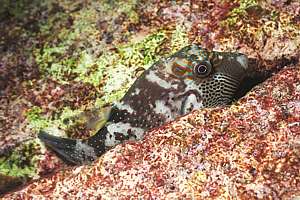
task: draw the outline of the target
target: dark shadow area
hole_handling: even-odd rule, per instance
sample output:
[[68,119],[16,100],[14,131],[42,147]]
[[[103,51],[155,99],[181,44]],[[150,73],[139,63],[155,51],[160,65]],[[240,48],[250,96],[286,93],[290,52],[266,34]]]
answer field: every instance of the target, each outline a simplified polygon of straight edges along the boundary
[[12,191],[16,189],[16,188],[20,188],[26,181],[26,179],[24,178],[16,177],[5,175],[0,173],[0,197],[6,193],[10,191]]
[[[246,95],[252,88],[261,83],[272,76],[277,73],[283,68],[286,66],[293,65],[297,65],[295,64],[299,63],[299,58],[295,57],[288,59],[284,57],[282,57],[282,58],[267,62],[261,63],[258,59],[250,58],[249,59],[249,66],[254,70],[248,74],[242,83],[237,91],[234,96],[234,100],[237,100]],[[260,71],[261,69],[265,69],[267,68],[263,66],[265,65],[272,66],[270,70],[264,70]]]

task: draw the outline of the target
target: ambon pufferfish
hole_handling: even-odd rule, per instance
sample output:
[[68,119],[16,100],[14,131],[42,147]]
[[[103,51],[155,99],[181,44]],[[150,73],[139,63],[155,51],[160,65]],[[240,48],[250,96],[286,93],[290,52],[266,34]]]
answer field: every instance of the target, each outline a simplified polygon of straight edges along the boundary
[[38,137],[63,160],[69,163],[78,165],[90,162],[94,160],[116,145],[128,140],[141,140],[147,130],[160,126],[192,111],[196,109],[226,105],[232,102],[235,93],[244,79],[249,69],[247,56],[240,53],[209,51],[195,44],[184,47],[174,54],[155,63],[140,76],[129,89],[120,102],[114,104],[111,109],[106,123],[95,135],[83,140],[64,138],[51,135],[43,131],[39,133]]

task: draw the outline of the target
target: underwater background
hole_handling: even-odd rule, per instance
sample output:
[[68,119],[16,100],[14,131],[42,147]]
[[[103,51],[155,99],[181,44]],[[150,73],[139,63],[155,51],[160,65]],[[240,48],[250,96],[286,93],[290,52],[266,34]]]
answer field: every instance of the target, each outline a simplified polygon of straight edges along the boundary
[[[227,198],[248,199],[263,198],[296,199],[300,194],[300,67],[299,63],[300,31],[300,2],[296,0],[202,0],[171,1],[117,0],[82,1],[28,0],[0,0],[0,188],[3,199],[50,198],[122,199],[133,198],[181,199],[186,198],[204,199]],[[257,61],[257,69],[261,71],[273,70],[277,72],[269,79],[255,87],[242,98],[230,106],[198,110],[173,122],[147,133],[141,142],[127,142],[111,150],[92,164],[79,167],[70,167],[60,160],[37,139],[38,130],[46,130],[60,136],[84,139],[95,133],[103,123],[105,109],[114,102],[118,101],[141,73],[159,59],[168,56],[193,42],[206,48],[221,51],[238,51]]]

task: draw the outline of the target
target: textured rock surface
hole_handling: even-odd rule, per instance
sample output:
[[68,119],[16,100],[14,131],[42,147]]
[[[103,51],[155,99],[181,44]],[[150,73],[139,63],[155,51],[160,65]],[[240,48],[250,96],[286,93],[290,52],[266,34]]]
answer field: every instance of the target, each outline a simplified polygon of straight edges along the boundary
[[[171,192],[180,190],[187,194],[208,191],[212,194],[234,195],[252,188],[259,195],[267,194],[292,196],[292,192],[280,193],[279,188],[280,172],[272,174],[276,167],[289,162],[288,158],[275,160],[269,146],[273,144],[278,150],[287,149],[286,155],[299,155],[294,147],[299,144],[296,134],[299,127],[299,105],[297,99],[299,68],[295,67],[299,59],[300,37],[300,4],[298,0],[286,1],[224,0],[190,1],[148,1],[139,0],[109,1],[103,0],[95,2],[45,0],[41,1],[18,0],[13,2],[4,0],[0,10],[0,173],[8,181],[0,182],[0,192],[7,192],[7,185],[13,185],[37,178],[66,167],[52,152],[45,149],[36,138],[36,131],[46,128],[51,133],[83,138],[93,133],[103,106],[119,99],[142,70],[148,67],[156,60],[175,51],[189,43],[197,43],[205,47],[228,51],[239,51],[259,60],[259,70],[280,68],[289,63],[294,63],[294,68],[282,72],[266,85],[260,86],[237,105],[230,108],[200,111],[191,114],[196,118],[186,124],[186,117],[179,121],[177,126],[173,125],[172,136],[169,128],[152,133],[142,142],[121,147],[107,154],[96,166],[76,169],[77,176],[70,170],[44,180],[45,186],[39,182],[35,183],[27,189],[49,187],[49,193],[66,189],[67,182],[74,183],[89,176],[89,172],[95,173],[98,168],[103,174],[78,184],[78,191],[97,194],[100,185],[107,184],[99,193],[106,191],[108,195],[113,194],[114,190],[108,187],[110,181],[116,183],[115,187],[122,187],[117,181],[118,176],[122,176],[124,181],[133,177],[131,184],[140,184],[137,192],[158,190],[168,184]],[[294,176],[294,185],[281,187],[293,190],[300,186],[297,177],[291,167],[284,174],[286,179]],[[160,158],[155,145],[155,141],[169,141],[170,146],[161,153],[167,157]],[[163,160],[168,167],[178,170],[172,179],[171,174],[164,174],[164,167],[156,168]],[[104,181],[106,164],[117,177],[111,177]],[[205,163],[193,169],[193,162],[200,163],[205,159],[213,166],[207,167]],[[147,157],[141,158],[140,148],[144,148],[152,154]],[[282,146],[273,141],[271,132],[279,135]],[[136,153],[137,159],[124,160],[118,151],[121,151],[130,158]],[[128,168],[135,164],[138,175],[133,175],[133,171],[126,175]],[[220,128],[221,133],[216,141],[205,137],[206,134],[215,138]],[[119,157],[118,168],[110,167],[116,161],[115,157]],[[227,124],[232,129],[227,129],[233,134],[230,138],[225,131]],[[140,182],[142,176],[149,185],[142,186]],[[84,191],[87,184],[96,187]],[[296,166],[294,160],[285,166]],[[75,195],[77,188],[69,185]],[[275,163],[271,166],[263,168],[264,164]],[[127,189],[123,191],[125,196],[130,194]],[[232,162],[233,169],[225,167]],[[150,167],[140,169],[138,164]],[[214,183],[216,187],[208,186],[208,182]],[[245,137],[249,138],[249,143],[243,142]],[[176,127],[183,129],[176,134]],[[217,126],[218,120],[223,120],[222,124]],[[248,154],[259,155],[247,158]],[[229,149],[230,155],[223,153]],[[192,124],[190,133],[187,127]],[[201,120],[206,119],[204,127]],[[192,159],[184,164],[185,159]],[[126,171],[120,172],[122,166]],[[172,141],[180,146],[172,145]],[[202,148],[208,149],[206,154]],[[218,154],[222,159],[216,159]],[[151,175],[146,173],[153,170]],[[286,81],[279,82],[286,77]],[[271,106],[264,106],[269,102]],[[105,165],[99,164],[105,161]]]
[[92,165],[67,169],[49,178],[41,179],[18,192],[8,195],[3,199],[34,198],[81,198],[91,199],[99,196],[104,199],[151,198],[171,199],[178,198],[201,198],[206,199],[217,198],[230,198],[253,199],[258,198],[289,199],[296,196],[300,197],[300,97],[300,65],[296,68],[286,68],[263,84],[257,87],[245,97],[230,107],[203,110],[194,112],[160,128],[149,132],[144,140],[140,142],[120,145],[107,153]]

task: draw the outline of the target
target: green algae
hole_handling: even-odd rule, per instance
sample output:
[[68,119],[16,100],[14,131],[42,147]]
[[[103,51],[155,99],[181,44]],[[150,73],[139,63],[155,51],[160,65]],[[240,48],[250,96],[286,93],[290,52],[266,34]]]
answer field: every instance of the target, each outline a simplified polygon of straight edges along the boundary
[[25,177],[27,178],[36,176],[38,174],[37,167],[38,161],[40,160],[40,156],[37,156],[41,153],[37,153],[40,151],[40,147],[37,141],[35,140],[31,140],[33,141],[28,141],[23,144],[15,149],[11,152],[10,156],[4,157],[0,157],[0,173],[2,173],[6,175],[17,177]]
[[257,0],[238,0],[239,6],[230,11],[227,18],[226,19],[223,23],[228,24],[230,26],[232,26],[236,24],[240,19],[242,17],[246,15],[247,15],[247,9],[257,6],[258,4]]
[[127,20],[133,23],[138,22],[139,18],[139,16],[135,9],[138,3],[138,0],[102,0],[100,5],[96,5],[98,10],[109,15],[110,16],[115,16],[120,14],[124,14],[127,16]]
[[[142,41],[135,43],[117,46],[117,52],[107,51],[105,52],[98,58],[94,55],[86,50],[79,52],[77,57],[67,55],[67,51],[68,47],[64,46],[49,47],[45,46],[42,51],[36,51],[36,61],[39,65],[40,70],[44,73],[44,75],[53,79],[63,84],[69,84],[69,76],[75,77],[74,81],[89,83],[96,87],[97,87],[104,82],[103,92],[110,95],[105,97],[105,103],[114,101],[121,98],[128,88],[130,83],[134,80],[132,76],[135,69],[139,67],[148,68],[159,58],[157,50],[166,38],[166,34],[162,31],[157,32],[146,36]],[[124,88],[120,91],[114,91],[120,88]],[[104,81],[103,76],[107,76]]]
[[42,116],[42,109],[40,107],[34,106],[25,113],[25,115],[29,123],[29,128],[31,128],[33,130],[38,131],[44,128],[49,126],[50,125],[50,121],[45,117]]
[[[126,15],[131,23],[134,23],[138,21],[138,16],[135,10],[137,4],[137,0],[131,0],[129,1],[109,1],[93,2],[88,4],[84,8],[78,4],[70,2],[62,2],[58,3],[60,7],[69,12],[64,13],[58,12],[52,15],[42,22],[40,24],[41,35],[46,36],[46,41],[42,48],[36,49],[34,52],[39,69],[45,77],[50,77],[62,84],[68,84],[70,80],[75,77],[75,81],[81,81],[91,83],[96,87],[100,82],[102,73],[101,68],[98,70],[97,65],[103,63],[103,58],[99,59],[97,54],[107,52],[107,47],[99,38],[102,30],[97,27],[97,23],[104,17],[110,16],[110,28],[113,29],[113,20],[118,17],[121,13]],[[70,11],[79,9],[77,10],[79,11],[73,12]],[[87,59],[92,62],[86,63]]]
[[184,47],[188,45],[189,43],[188,35],[186,31],[188,29],[182,24],[178,24],[177,23],[176,28],[173,32],[171,36],[170,47],[172,51],[172,53],[174,53]]
[[83,123],[76,117],[79,116],[83,111],[80,109],[74,110],[69,107],[64,107],[61,113],[61,115],[60,113],[54,121],[53,119],[52,127],[55,123],[55,127],[56,126],[63,130],[67,130],[71,127],[75,126],[79,123]]
[[79,122],[78,118],[77,120],[77,116],[78,116],[83,112],[82,109],[78,109],[74,110],[67,106],[62,109],[62,111],[55,115],[51,118],[43,115],[43,111],[40,107],[34,106],[34,107],[28,110],[25,114],[26,118],[28,122],[28,127],[34,131],[37,132],[44,129],[48,129],[46,130],[53,129],[67,130],[71,127],[76,126]]
[[[34,7],[38,6],[39,2],[40,1],[33,0],[35,1],[29,0],[17,0],[13,1],[9,0],[1,0],[0,13],[0,19],[4,18],[8,16],[12,17],[18,20],[22,20],[25,17],[29,15],[32,11]],[[29,10],[30,8],[30,12]]]

